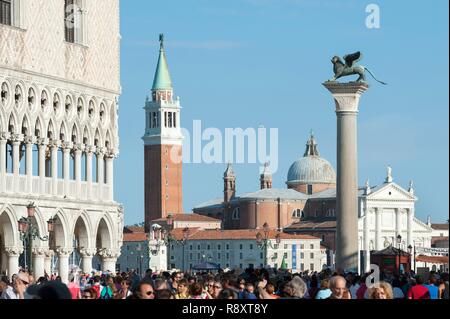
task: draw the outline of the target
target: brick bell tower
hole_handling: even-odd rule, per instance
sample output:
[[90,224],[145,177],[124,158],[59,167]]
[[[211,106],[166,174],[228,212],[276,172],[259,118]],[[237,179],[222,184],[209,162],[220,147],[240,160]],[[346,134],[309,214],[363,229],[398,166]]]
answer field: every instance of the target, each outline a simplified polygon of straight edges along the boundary
[[145,150],[144,160],[145,170],[145,232],[150,231],[151,221],[160,218],[164,218],[171,214],[183,214],[182,197],[182,147],[183,137],[180,124],[180,103],[179,98],[173,99],[173,88],[165,53],[164,44],[164,37],[162,33],[159,38],[160,44],[159,57],[153,83],[151,100],[147,97],[145,105],[146,123],[145,134],[143,138]]

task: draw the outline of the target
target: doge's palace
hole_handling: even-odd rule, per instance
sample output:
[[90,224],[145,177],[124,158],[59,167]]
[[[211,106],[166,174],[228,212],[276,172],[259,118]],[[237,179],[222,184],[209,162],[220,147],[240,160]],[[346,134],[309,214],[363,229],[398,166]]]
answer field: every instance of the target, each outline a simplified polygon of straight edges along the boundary
[[[120,64],[119,0],[0,0],[0,248],[0,271],[12,275],[27,264],[23,254],[25,247],[20,237],[18,220],[27,216],[27,206],[32,202],[36,207],[32,221],[41,237],[50,236],[46,242],[36,238],[32,244],[32,269],[37,277],[56,271],[66,282],[74,254],[78,257],[80,266],[85,273],[93,270],[93,258],[100,260],[102,270],[114,271],[122,243],[123,207],[113,200],[114,162],[119,152],[118,125],[118,98],[120,94]],[[49,232],[47,222],[54,219],[54,231]]]

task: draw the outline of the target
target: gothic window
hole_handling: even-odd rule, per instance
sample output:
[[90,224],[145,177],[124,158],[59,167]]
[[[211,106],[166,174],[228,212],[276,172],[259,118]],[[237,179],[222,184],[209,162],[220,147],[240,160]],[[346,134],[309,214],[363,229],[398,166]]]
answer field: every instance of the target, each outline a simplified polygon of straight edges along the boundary
[[15,103],[16,107],[19,107],[22,101],[22,90],[20,86],[18,84],[15,89],[15,93],[14,97],[15,99]]
[[71,110],[72,106],[72,102],[70,97],[68,95],[66,98],[65,106],[65,110],[67,114],[69,114]]
[[82,117],[83,109],[83,101],[80,97],[78,100],[77,111],[78,117],[80,118]]
[[12,0],[0,0],[0,24],[11,25],[12,25],[12,8],[11,4]]
[[56,92],[54,95],[53,104],[53,108],[55,113],[57,113],[59,109],[60,103],[60,99],[58,94]]
[[83,0],[65,0],[64,11],[65,42],[82,44],[84,40],[83,34],[84,28],[83,29],[84,21],[84,12],[82,4]]
[[1,97],[1,101],[4,105],[5,104],[8,98],[9,89],[8,91],[8,85],[4,82],[1,86],[1,91],[0,93]]
[[89,118],[93,118],[94,114],[94,102],[92,101],[90,101],[89,106],[88,112]]
[[48,104],[48,96],[46,92],[47,91],[42,91],[41,96],[41,106],[44,110]]

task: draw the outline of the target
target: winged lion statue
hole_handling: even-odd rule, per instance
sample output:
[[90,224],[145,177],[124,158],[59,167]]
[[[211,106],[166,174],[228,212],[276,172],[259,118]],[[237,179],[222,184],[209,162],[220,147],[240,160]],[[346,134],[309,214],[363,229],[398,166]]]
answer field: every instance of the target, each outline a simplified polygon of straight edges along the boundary
[[350,54],[348,54],[343,57],[344,63],[339,56],[334,56],[331,61],[333,63],[334,67],[333,66],[334,75],[329,81],[333,82],[342,77],[352,75],[360,75],[356,82],[366,82],[365,71],[368,71],[371,76],[378,82],[384,85],[388,84],[378,80],[369,69],[365,67],[360,65],[356,65],[356,61],[357,62],[362,59],[363,55],[360,51]]

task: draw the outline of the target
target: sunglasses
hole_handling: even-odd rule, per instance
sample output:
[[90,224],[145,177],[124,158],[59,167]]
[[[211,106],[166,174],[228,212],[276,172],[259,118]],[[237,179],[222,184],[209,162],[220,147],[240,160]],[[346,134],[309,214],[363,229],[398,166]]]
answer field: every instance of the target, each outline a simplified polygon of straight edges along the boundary
[[91,295],[82,295],[82,298],[85,299],[90,299],[91,297]]
[[148,296],[153,295],[154,295],[154,291],[148,291],[144,293]]
[[222,287],[220,286],[213,286],[214,288],[219,289]]

